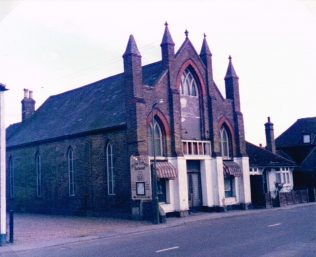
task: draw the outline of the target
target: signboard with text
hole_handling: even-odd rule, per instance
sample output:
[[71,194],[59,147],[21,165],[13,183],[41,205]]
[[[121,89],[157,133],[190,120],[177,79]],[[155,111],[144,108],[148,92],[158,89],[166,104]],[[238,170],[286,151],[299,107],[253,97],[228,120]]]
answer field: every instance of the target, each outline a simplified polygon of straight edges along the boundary
[[149,157],[147,156],[131,156],[130,158],[131,176],[131,190],[132,200],[152,200],[152,194],[151,173]]

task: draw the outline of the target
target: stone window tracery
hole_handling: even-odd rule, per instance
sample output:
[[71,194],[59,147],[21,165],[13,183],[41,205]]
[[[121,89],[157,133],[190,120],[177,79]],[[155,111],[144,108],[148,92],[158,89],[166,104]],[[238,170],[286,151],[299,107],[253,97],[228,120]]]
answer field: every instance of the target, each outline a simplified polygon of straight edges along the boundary
[[181,95],[198,96],[198,94],[197,83],[189,69],[186,69],[182,75],[181,78],[181,82],[180,89]]

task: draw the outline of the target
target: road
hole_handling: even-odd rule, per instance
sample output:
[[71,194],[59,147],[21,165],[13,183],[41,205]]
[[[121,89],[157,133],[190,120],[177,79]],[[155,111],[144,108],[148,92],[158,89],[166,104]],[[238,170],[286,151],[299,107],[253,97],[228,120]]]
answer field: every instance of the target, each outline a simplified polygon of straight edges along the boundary
[[171,227],[147,232],[136,233],[113,237],[75,243],[26,251],[10,253],[1,256],[16,257],[113,257],[166,257],[204,257],[208,256],[213,257],[244,257],[291,257],[295,256],[302,257],[316,257],[316,205],[311,205],[300,208],[286,209],[277,209],[266,212],[255,213],[243,216],[193,222],[175,227]]

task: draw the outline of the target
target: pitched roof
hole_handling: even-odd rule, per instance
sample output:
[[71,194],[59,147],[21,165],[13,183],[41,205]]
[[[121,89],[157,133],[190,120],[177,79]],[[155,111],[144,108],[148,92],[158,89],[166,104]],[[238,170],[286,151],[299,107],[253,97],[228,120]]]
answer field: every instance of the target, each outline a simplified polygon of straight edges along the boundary
[[6,132],[6,136],[7,140],[9,138],[16,133],[17,129],[21,126],[22,123],[21,122],[12,124],[8,127],[7,127]]
[[308,118],[305,118],[299,119],[284,132],[275,140],[277,148],[293,147],[297,146],[301,146],[305,145],[306,146],[307,145],[303,143],[303,134],[307,134],[311,135],[311,144],[309,145],[316,145],[316,117],[312,117]]
[[275,154],[263,148],[257,146],[246,141],[246,145],[247,153],[249,157],[249,162],[251,167],[278,167],[283,166],[291,167],[296,166],[294,162],[283,157],[277,154]]
[[[7,145],[8,147],[67,136],[107,128],[113,127],[125,124],[124,77],[124,73],[119,74],[61,94],[49,97],[41,107],[27,120],[22,123],[13,124],[7,128]],[[151,86],[154,86],[163,73],[161,61],[142,67],[143,79],[143,84]]]
[[154,86],[155,84],[161,76],[163,72],[163,69],[162,62],[160,61],[144,66],[143,66],[142,70],[143,84],[146,85],[150,86]]
[[107,78],[83,87],[57,95],[49,97],[43,105],[27,120],[15,129],[15,133],[8,137],[7,144],[8,147],[27,143],[39,141],[71,135],[88,131],[100,129],[119,125],[125,123],[125,105],[123,100],[124,96],[124,92],[122,86],[124,77],[120,74],[115,76]]

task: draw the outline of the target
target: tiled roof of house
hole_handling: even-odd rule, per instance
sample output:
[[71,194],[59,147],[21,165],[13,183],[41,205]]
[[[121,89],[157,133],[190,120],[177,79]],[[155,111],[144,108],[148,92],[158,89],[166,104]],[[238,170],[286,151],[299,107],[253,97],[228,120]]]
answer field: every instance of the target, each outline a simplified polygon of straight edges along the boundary
[[281,167],[279,166],[291,167],[295,166],[295,162],[294,162],[283,157],[277,154],[275,154],[263,148],[257,146],[248,142],[246,142],[246,147],[249,158],[250,167]]
[[[122,73],[58,95],[49,97],[39,109],[28,119],[22,123],[13,124],[7,128],[7,147],[15,146],[29,143],[82,133],[107,128],[114,127],[125,124],[124,78],[124,74]],[[162,73],[161,62],[157,62],[152,64],[144,66],[142,70],[143,76],[143,83],[147,85],[153,86]]]
[[316,145],[316,117],[311,117],[309,118],[305,118],[299,119],[284,132],[275,140],[277,148],[281,148],[294,147],[307,145],[303,143],[303,134],[307,134],[311,136],[311,145]]

